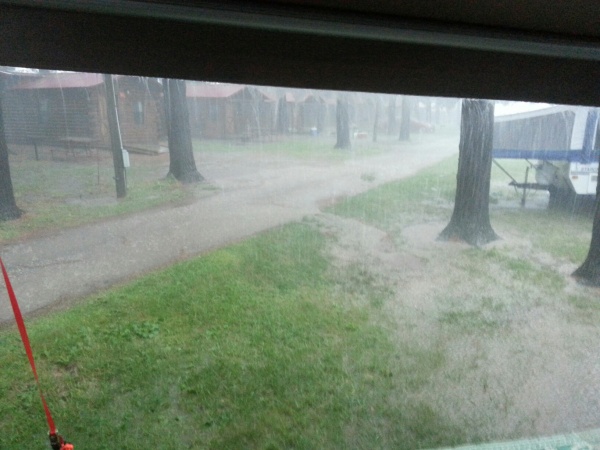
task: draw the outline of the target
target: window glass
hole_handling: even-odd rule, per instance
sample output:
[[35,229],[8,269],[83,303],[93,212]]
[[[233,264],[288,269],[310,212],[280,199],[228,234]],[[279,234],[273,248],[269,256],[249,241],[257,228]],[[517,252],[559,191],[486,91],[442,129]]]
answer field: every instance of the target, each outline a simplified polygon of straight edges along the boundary
[[[600,389],[598,289],[578,283],[571,274],[584,263],[590,247],[598,168],[598,131],[591,160],[584,158],[582,139],[598,127],[595,109],[575,106],[248,85],[53,71],[18,71],[0,70],[4,158],[0,164],[0,254],[8,269],[27,322],[44,392],[66,438],[83,448],[105,448],[117,442],[125,448],[153,447],[159,442],[167,448],[443,448],[503,442],[494,448],[593,449],[599,445]],[[33,448],[45,438],[38,402],[3,288],[0,297],[1,418],[0,434],[10,437],[10,448]]]

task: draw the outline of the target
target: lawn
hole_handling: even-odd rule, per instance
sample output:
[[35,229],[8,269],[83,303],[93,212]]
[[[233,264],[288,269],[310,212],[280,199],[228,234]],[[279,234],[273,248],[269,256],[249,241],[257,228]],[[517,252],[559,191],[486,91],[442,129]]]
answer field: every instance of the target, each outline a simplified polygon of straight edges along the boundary
[[311,159],[319,161],[331,162],[342,161],[352,158],[366,156],[375,156],[387,150],[392,146],[409,145],[405,143],[399,143],[397,137],[381,136],[377,142],[373,142],[372,138],[368,139],[353,139],[352,148],[342,150],[334,148],[336,140],[335,135],[314,136],[298,135],[276,136],[261,142],[248,142],[217,140],[197,140],[193,142],[195,154],[210,153],[235,153],[239,152],[252,153],[265,157],[285,157],[303,160]]
[[[324,237],[311,225],[296,223],[207,256],[181,264],[93,298],[69,311],[30,321],[29,331],[43,385],[61,431],[79,447],[101,449],[119,447],[132,449],[153,447],[160,441],[161,448],[412,448],[454,443],[460,439],[460,432],[446,425],[427,405],[389,395],[420,386],[443,360],[443,355],[405,348],[402,356],[381,327],[373,323],[370,310],[354,306],[346,288],[342,297],[338,286],[351,280],[335,279],[323,252]],[[15,329],[0,332],[0,360],[4,361],[0,386],[0,430],[5,448],[46,448],[45,425],[39,400]]]
[[[399,343],[441,353],[444,360],[421,389],[415,388],[405,395],[428,401],[430,407],[462,432],[469,443],[520,439],[564,433],[597,427],[597,396],[588,394],[599,390],[598,379],[590,370],[597,365],[597,350],[600,339],[598,290],[579,285],[569,276],[584,259],[590,244],[592,219],[589,215],[547,210],[547,193],[534,193],[525,208],[520,208],[520,194],[505,185],[511,180],[495,168],[492,173],[491,224],[501,239],[479,249],[454,242],[436,242],[436,238],[450,219],[452,213],[457,160],[452,158],[411,178],[384,185],[336,204],[328,210],[342,217],[346,226],[353,223],[361,224],[361,238],[366,249],[363,280],[374,276],[392,288],[392,294],[381,304],[381,316],[396,323],[389,330]],[[524,169],[514,160],[508,164],[517,172]]]
[[135,166],[127,170],[128,191],[126,198],[117,200],[112,168],[105,160],[99,166],[91,158],[85,161],[62,161],[18,159],[11,163],[11,171],[16,203],[25,212],[19,220],[0,222],[0,243],[19,238],[41,231],[48,231],[85,224],[114,216],[137,212],[169,203],[181,203],[191,199],[192,190],[186,189],[174,180],[165,178],[167,168],[158,175],[155,167]]
[[[74,158],[59,152],[51,154],[49,149],[40,148],[40,160],[35,160],[29,147],[21,146],[11,154],[11,175],[17,204],[25,213],[18,221],[0,222],[0,243],[11,241],[39,232],[81,225],[112,217],[136,212],[168,204],[181,204],[192,200],[195,195],[209,195],[214,188],[205,182],[193,188],[183,186],[172,179],[165,178],[168,172],[168,155],[142,155],[130,154],[132,165],[127,170],[127,196],[122,199],[116,199],[114,171],[110,154],[100,149]],[[274,137],[271,141],[241,143],[236,141],[194,140],[194,147],[197,160],[215,155],[240,154],[260,159],[285,158],[292,160],[311,160],[329,163],[339,163],[350,158],[373,156],[388,150],[391,145],[399,145],[396,140],[382,138],[378,144],[369,140],[358,141],[352,150],[342,151],[334,149],[335,137],[290,136],[286,137]],[[197,162],[198,169],[202,173],[204,168]]]
[[[355,228],[363,238],[369,233],[382,233],[394,242],[371,258],[368,251],[347,262],[338,256],[355,248],[317,218],[285,226],[89,298],[70,310],[27,321],[42,383],[60,431],[78,447],[99,449],[160,447],[168,449],[280,448],[401,449],[428,448],[532,436],[549,432],[542,426],[554,410],[543,401],[559,401],[557,421],[575,407],[585,420],[585,399],[575,397],[598,383],[585,375],[597,345],[600,310],[593,290],[575,287],[559,267],[577,262],[589,244],[590,218],[506,205],[520,196],[504,186],[503,173],[493,171],[492,224],[508,243],[479,250],[448,244],[437,248],[434,239],[415,243],[408,230],[445,223],[451,216],[457,158],[452,158],[403,181],[387,184],[332,206],[335,220]],[[47,448],[45,424],[39,399],[15,328],[0,330],[0,358],[2,362],[0,424],[3,448]],[[548,394],[545,389],[557,385],[574,390],[568,401]],[[553,378],[558,363],[565,364],[576,378]],[[377,237],[374,248],[387,242]],[[565,243],[565,233],[574,238]]]
[[[402,231],[405,227],[424,222],[449,221],[452,211],[455,190],[457,163],[457,157],[453,157],[445,161],[421,172],[416,176],[393,183],[389,183],[340,203],[331,208],[332,212],[347,217],[352,217],[388,231],[400,242],[402,238]],[[511,232],[524,234],[538,250],[546,251],[558,258],[563,258],[575,263],[581,263],[585,258],[589,246],[592,221],[588,213],[574,214],[567,211],[551,211],[546,208],[548,195],[546,191],[529,192],[529,207],[519,208],[522,193],[509,186],[510,178],[496,166],[492,166],[492,172],[490,194],[490,215],[492,226],[500,230],[505,229]],[[502,166],[516,178],[522,181],[527,162],[519,160],[502,160]]]

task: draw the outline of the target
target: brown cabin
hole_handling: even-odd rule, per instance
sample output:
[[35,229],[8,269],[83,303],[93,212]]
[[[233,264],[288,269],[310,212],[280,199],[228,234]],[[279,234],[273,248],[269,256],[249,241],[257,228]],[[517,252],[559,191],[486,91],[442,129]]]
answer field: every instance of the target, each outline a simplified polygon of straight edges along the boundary
[[[6,138],[8,142],[26,144],[36,141],[43,144],[56,144],[71,138],[91,140],[94,146],[108,147],[110,142],[107,117],[106,93],[102,74],[57,72],[46,74],[34,80],[24,82],[14,86],[5,92],[2,105],[4,113]],[[160,152],[160,134],[164,129],[164,117],[161,86],[155,79],[125,76],[116,76],[114,80],[121,134],[124,147],[129,151]]]
[[188,82],[186,91],[192,134],[196,138],[219,139],[237,139],[246,140],[271,135],[273,131],[274,121],[274,107],[276,100],[255,87],[230,84],[212,83]]
[[316,94],[308,94],[296,104],[297,105],[295,120],[295,127],[298,133],[322,133],[326,127],[327,105],[325,99]]

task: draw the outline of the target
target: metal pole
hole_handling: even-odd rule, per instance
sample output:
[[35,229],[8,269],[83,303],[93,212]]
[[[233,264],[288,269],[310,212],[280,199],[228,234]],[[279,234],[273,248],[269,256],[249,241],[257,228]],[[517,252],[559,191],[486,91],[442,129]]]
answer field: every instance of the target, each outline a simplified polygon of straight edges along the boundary
[[123,156],[123,150],[120,130],[119,125],[117,108],[113,80],[112,75],[108,74],[104,74],[104,81],[106,89],[107,110],[109,129],[113,159],[116,187],[117,198],[122,198],[126,196],[126,177]]

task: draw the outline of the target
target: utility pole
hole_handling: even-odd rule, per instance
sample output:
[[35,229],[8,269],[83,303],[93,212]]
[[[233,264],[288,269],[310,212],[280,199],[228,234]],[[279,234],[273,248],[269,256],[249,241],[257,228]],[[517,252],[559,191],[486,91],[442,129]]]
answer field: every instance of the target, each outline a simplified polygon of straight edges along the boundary
[[103,74],[106,91],[107,111],[110,137],[113,159],[116,187],[117,198],[123,198],[127,195],[126,182],[126,177],[123,154],[123,149],[119,125],[113,78],[111,74]]

